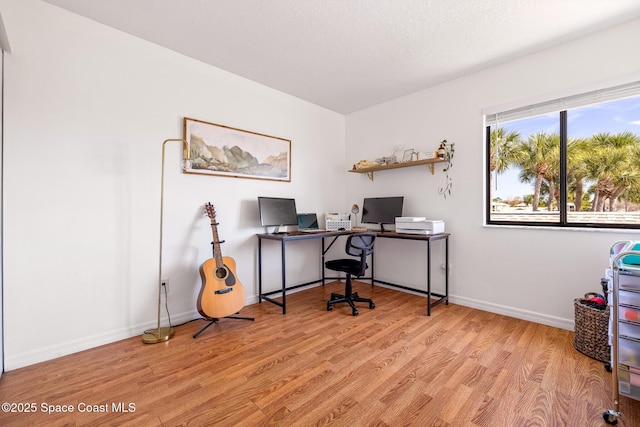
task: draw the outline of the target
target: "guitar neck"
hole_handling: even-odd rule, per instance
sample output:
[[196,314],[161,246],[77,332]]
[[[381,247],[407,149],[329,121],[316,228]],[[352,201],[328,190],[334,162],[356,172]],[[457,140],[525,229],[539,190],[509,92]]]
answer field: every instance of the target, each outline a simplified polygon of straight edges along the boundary
[[218,223],[215,222],[215,219],[212,219],[211,224],[212,233],[213,237],[213,243],[214,255],[216,262],[217,267],[219,268],[223,266],[222,255],[220,247],[220,243],[217,228]]

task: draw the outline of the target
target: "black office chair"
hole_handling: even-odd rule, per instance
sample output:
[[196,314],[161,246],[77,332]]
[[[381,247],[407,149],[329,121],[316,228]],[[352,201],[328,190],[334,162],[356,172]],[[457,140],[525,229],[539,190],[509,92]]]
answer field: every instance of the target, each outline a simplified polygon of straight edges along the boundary
[[365,272],[368,266],[366,262],[367,256],[373,253],[373,249],[376,233],[372,232],[366,232],[349,235],[346,242],[346,246],[345,250],[347,254],[359,258],[341,259],[332,260],[325,262],[326,268],[335,271],[346,272],[345,294],[343,295],[332,293],[331,298],[327,303],[327,311],[331,311],[335,303],[347,302],[352,308],[353,316],[357,316],[359,312],[353,302],[368,302],[370,310],[376,307],[371,299],[359,297],[357,292],[352,293],[352,276],[361,277]]

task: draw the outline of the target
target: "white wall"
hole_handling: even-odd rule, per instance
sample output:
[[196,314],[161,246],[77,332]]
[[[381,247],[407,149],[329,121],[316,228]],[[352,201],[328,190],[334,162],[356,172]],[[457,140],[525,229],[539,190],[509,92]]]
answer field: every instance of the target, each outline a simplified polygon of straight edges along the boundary
[[[346,117],[185,57],[36,0],[16,1],[2,0],[0,9],[13,49],[6,57],[4,262],[5,332],[5,365],[8,370],[138,334],[156,324],[157,306],[161,145],[164,139],[182,137],[182,120],[185,116],[292,140],[292,179],[290,183],[184,174],[179,172],[180,143],[170,143],[167,148],[163,276],[170,278],[169,303],[173,324],[198,317],[194,306],[201,285],[198,266],[211,255],[211,230],[202,206],[210,200],[216,208],[223,255],[236,258],[238,276],[246,290],[249,303],[256,301],[256,233],[261,232],[257,208],[257,195],[296,197],[300,211],[344,210],[344,173],[336,173],[335,158],[343,156]],[[307,280],[314,271],[299,271],[292,260],[291,282]],[[318,247],[298,246],[294,257],[313,257]],[[266,285],[276,287],[279,275],[266,273],[276,279]]]
[[[484,188],[483,108],[514,103],[524,105],[532,99],[542,100],[640,79],[640,57],[634,54],[640,35],[640,21],[636,20],[611,30],[533,55],[352,114],[347,117],[347,151],[345,167],[358,160],[390,155],[394,145],[433,151],[444,137],[457,145],[451,175],[454,182],[453,195],[445,199],[437,193],[437,187],[445,183],[441,166],[433,176],[422,168],[410,168],[379,172],[372,183],[364,175],[350,174],[347,178],[347,200],[361,200],[364,196],[405,195],[405,214],[446,220],[447,231],[451,232],[451,294],[454,302],[570,329],[573,325],[573,300],[588,291],[599,291],[610,244],[619,239],[637,238],[639,234],[621,231],[577,231],[544,229],[496,228],[483,226]],[[424,280],[414,272],[404,273],[409,266],[423,264],[424,252],[407,255],[402,268],[393,265],[377,268],[376,274],[385,275],[414,286]],[[383,245],[377,246],[377,260],[382,257]],[[391,253],[399,244],[389,244],[386,249]],[[438,269],[438,280],[443,283],[444,273]]]

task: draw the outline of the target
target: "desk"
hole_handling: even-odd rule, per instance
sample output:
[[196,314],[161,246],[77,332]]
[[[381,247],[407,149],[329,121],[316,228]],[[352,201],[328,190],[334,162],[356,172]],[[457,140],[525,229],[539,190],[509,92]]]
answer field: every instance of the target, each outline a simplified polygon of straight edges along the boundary
[[[265,233],[257,235],[258,239],[258,300],[260,304],[264,300],[282,307],[283,314],[286,314],[286,291],[320,282],[324,285],[326,280],[324,263],[326,254],[338,237],[356,233],[352,231],[332,231],[307,233],[297,232],[274,234]],[[322,247],[321,265],[322,277],[316,280],[292,286],[287,287],[286,276],[286,259],[285,250],[287,242],[311,239],[320,239]],[[445,274],[445,294],[443,295],[431,292],[431,241],[445,240],[445,273],[449,273],[448,246],[449,233],[443,233],[432,235],[422,235],[385,231],[387,232],[376,232],[378,238],[387,238],[407,240],[424,241],[427,245],[427,275],[426,291],[411,288],[397,284],[375,279],[375,250],[371,257],[371,277],[366,279],[370,279],[372,285],[379,283],[394,287],[405,289],[427,295],[427,316],[431,315],[431,307],[443,302],[448,306],[448,274]],[[281,250],[281,290],[273,291],[262,293],[262,240],[272,240],[280,242]],[[268,297],[277,293],[281,293],[281,302]],[[328,238],[332,239],[328,246],[324,240]],[[434,302],[430,301],[432,297],[437,297]]]

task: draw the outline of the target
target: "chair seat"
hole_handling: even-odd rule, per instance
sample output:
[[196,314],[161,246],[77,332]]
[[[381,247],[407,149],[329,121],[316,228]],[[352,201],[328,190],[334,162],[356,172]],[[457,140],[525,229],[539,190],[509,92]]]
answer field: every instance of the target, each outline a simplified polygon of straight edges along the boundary
[[360,260],[356,259],[337,259],[325,262],[326,268],[336,271],[341,271],[353,275],[359,275],[361,269]]

